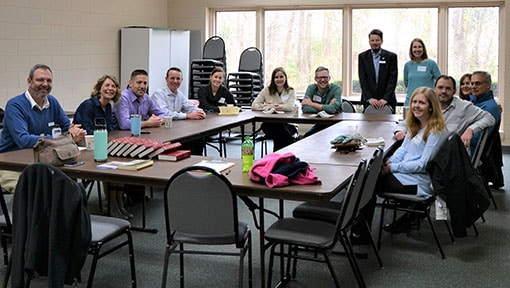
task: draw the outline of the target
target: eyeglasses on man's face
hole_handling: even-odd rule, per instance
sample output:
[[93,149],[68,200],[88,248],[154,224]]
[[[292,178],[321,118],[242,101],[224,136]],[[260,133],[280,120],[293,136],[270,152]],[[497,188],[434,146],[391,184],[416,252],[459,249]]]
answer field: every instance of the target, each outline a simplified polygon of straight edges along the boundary
[[471,86],[479,86],[488,82],[485,81],[481,82],[479,81],[477,81],[475,82],[470,82]]
[[329,76],[316,76],[315,78],[318,80],[327,80],[331,77]]

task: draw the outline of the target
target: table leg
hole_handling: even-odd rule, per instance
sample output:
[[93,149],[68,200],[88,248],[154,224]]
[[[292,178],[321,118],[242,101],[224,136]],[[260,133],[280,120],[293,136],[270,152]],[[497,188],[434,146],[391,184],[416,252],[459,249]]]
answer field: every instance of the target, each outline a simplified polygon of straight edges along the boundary
[[259,227],[260,225],[259,232],[259,236],[260,258],[260,287],[263,288],[265,287],[265,248],[266,250],[265,241],[265,235],[264,202],[264,198],[260,197],[262,198],[259,198]]

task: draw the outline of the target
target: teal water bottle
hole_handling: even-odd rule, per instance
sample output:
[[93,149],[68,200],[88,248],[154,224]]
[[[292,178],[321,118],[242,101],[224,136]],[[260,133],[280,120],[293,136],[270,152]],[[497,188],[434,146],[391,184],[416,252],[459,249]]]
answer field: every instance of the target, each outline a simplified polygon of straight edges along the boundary
[[254,152],[253,154],[254,145],[250,137],[251,136],[246,136],[241,146],[242,152],[242,158],[243,162],[242,167],[242,171],[245,173],[249,172],[252,167],[254,158]]
[[94,138],[94,161],[99,162],[103,162],[107,161],[107,150],[108,134],[106,124],[104,118],[98,119],[95,119]]

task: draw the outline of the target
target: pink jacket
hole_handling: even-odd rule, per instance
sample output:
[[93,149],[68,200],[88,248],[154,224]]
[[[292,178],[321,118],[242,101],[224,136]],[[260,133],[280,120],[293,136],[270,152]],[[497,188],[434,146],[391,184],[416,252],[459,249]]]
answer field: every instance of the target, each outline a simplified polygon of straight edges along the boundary
[[261,159],[254,164],[249,173],[250,179],[255,182],[264,183],[269,187],[280,187],[292,184],[304,185],[315,184],[321,184],[321,182],[316,175],[312,171],[316,169],[307,165],[305,169],[290,177],[282,174],[272,173],[276,165],[287,164],[291,165],[298,160],[292,152],[288,152],[281,155],[276,153],[267,154],[263,159]]

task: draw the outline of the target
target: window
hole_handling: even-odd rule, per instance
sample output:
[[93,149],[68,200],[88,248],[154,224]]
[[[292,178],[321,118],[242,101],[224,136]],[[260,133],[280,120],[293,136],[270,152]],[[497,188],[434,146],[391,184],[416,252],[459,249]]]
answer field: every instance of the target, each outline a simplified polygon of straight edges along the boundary
[[225,42],[227,61],[227,69],[226,73],[238,71],[239,61],[240,56],[243,50],[250,47],[256,46],[256,15],[255,11],[236,11],[232,12],[216,12],[216,35],[222,37]]
[[492,80],[492,89],[495,95],[498,96],[498,74],[499,18],[499,9],[496,7],[480,7],[474,8],[471,7],[467,8],[448,8],[448,73],[455,78],[458,82],[463,74],[481,70],[490,72]]
[[411,42],[414,38],[421,38],[424,42],[426,46],[429,59],[433,59],[437,62],[438,17],[438,8],[408,8],[406,9],[353,9],[352,14],[353,23],[352,40],[353,65],[352,70],[352,93],[361,93],[361,88],[359,84],[358,69],[358,54],[370,48],[368,41],[368,35],[371,30],[377,28],[383,32],[383,40],[382,49],[388,50],[397,54],[398,58],[398,70],[399,74],[396,91],[396,94],[405,94],[406,91],[403,80],[403,70],[404,64],[409,60],[409,49]]
[[[403,66],[409,59],[409,46],[412,39],[421,38],[425,42],[429,58],[437,62],[443,74],[447,74],[459,79],[462,74],[479,70],[485,70],[492,74],[494,94],[498,96],[499,42],[500,30],[499,7],[449,7],[449,3],[430,2],[427,7],[400,8],[403,4],[388,4],[387,8],[379,6],[371,8],[366,5],[361,8],[339,5],[338,9],[330,6],[326,9],[291,9],[283,6],[281,10],[260,8],[255,11],[225,11],[215,10],[216,31],[211,33],[222,37],[226,41],[228,67],[229,71],[237,71],[239,56],[244,49],[253,46],[259,47],[264,54],[265,80],[267,84],[273,68],[281,66],[286,69],[290,85],[303,95],[307,85],[314,82],[313,70],[320,65],[328,67],[332,75],[332,81],[342,85],[344,95],[357,95],[361,92],[358,76],[358,54],[369,49],[368,33],[376,27],[384,32],[383,48],[398,54],[399,77],[396,91],[397,95],[403,96],[405,92],[403,81]],[[344,17],[352,19],[351,25],[346,28],[343,24]],[[257,43],[257,35],[264,39],[262,43]],[[263,23],[261,31],[257,29],[259,23]],[[346,35],[351,41],[345,40]],[[438,31],[448,31],[443,34]],[[347,44],[351,47],[342,47]]]
[[271,74],[274,68],[281,66],[286,70],[290,86],[295,88],[297,92],[304,93],[308,84],[315,83],[314,76],[314,70],[319,66],[324,66],[328,68],[332,77],[330,82],[342,85],[342,10],[282,10],[265,12],[265,39],[264,55],[265,61],[265,77],[266,83],[270,81]]

